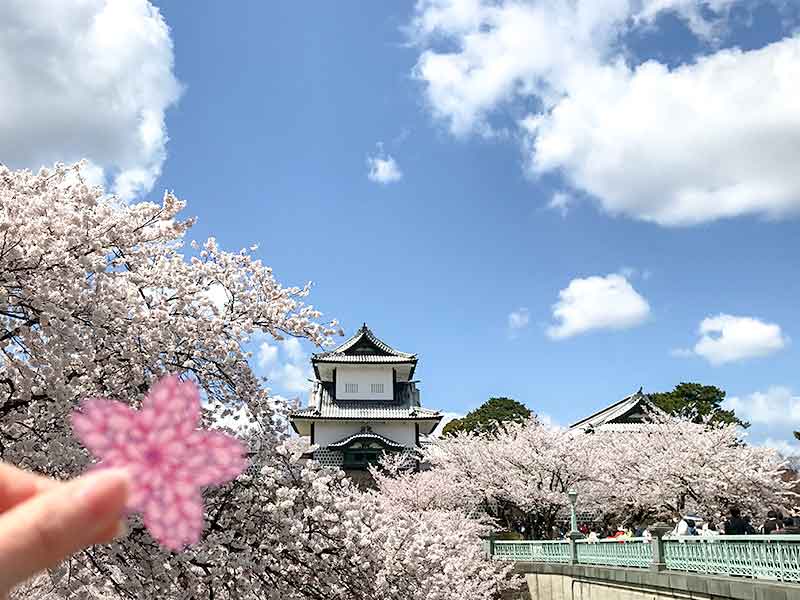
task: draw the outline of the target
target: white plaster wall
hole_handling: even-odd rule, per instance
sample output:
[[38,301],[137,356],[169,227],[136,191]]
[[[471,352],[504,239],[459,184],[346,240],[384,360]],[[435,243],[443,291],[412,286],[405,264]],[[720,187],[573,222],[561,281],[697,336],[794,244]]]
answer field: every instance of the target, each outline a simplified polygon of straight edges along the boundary
[[[336,378],[336,398],[344,400],[352,399],[392,400],[393,396],[393,385],[392,368],[384,366],[363,365],[356,367],[337,367]],[[369,385],[373,383],[384,383],[384,393],[372,393]],[[345,393],[345,383],[358,383],[358,393]]]
[[395,421],[339,422],[316,421],[315,428],[315,443],[321,447],[339,441],[348,436],[359,432],[364,424],[369,425],[373,432],[384,436],[407,447],[415,447],[416,440],[414,422]]

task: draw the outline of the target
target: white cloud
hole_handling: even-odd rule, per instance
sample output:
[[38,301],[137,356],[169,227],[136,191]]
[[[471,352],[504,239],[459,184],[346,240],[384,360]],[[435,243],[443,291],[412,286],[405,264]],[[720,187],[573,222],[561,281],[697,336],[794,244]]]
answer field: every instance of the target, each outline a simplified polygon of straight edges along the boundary
[[257,356],[257,360],[259,367],[263,370],[271,368],[276,362],[278,355],[278,350],[277,346],[272,345],[268,342],[265,341],[260,344]]
[[276,370],[272,372],[272,378],[280,385],[281,389],[290,392],[303,392],[310,390],[310,384],[308,380],[311,376],[310,368],[305,364],[289,363],[285,363]]
[[734,396],[727,398],[723,404],[724,408],[734,411],[738,417],[751,423],[751,428],[747,430],[749,437],[754,437],[760,440],[752,443],[775,449],[786,457],[800,457],[800,444],[792,433],[800,428],[800,397],[789,388],[784,386],[771,386],[765,391],[759,391],[743,396]]
[[775,425],[779,426],[783,425],[800,424],[800,397],[794,395],[789,388],[781,386],[772,386],[765,392],[756,392],[744,397],[729,397],[724,404],[726,409],[734,410],[738,417],[753,424]]
[[306,357],[299,340],[297,338],[289,337],[280,342],[284,351],[291,361],[295,362],[304,361]]
[[696,356],[693,350],[689,348],[676,348],[671,350],[670,351],[670,355],[676,358],[690,358]]
[[782,349],[789,341],[777,324],[764,322],[756,318],[721,314],[703,319],[698,328],[699,339],[693,349],[677,349],[672,351],[673,355],[686,357],[693,354],[703,357],[715,366],[747,359],[769,355]]
[[800,444],[790,442],[784,439],[766,438],[761,445],[777,450],[783,457],[800,457]]
[[522,307],[512,312],[508,315],[508,326],[510,330],[515,331],[527,328],[530,322],[530,316],[528,308]]
[[547,329],[547,335],[554,340],[562,339],[597,329],[624,329],[633,327],[644,322],[650,314],[649,304],[630,284],[625,277],[619,274],[610,274],[604,277],[597,276],[573,279],[566,288],[559,292],[559,300],[553,307],[553,318],[558,322]]
[[304,351],[299,341],[295,338],[287,338],[274,345],[267,341],[261,341],[256,357],[258,366],[266,375],[271,389],[290,394],[305,392],[311,388],[308,379],[312,377],[308,355]]
[[391,183],[399,181],[403,178],[403,174],[399,166],[393,157],[384,152],[382,144],[378,143],[378,151],[376,155],[367,158],[368,173],[368,177],[371,181],[385,185]]
[[558,211],[562,217],[566,217],[572,204],[575,202],[572,196],[559,190],[558,192],[554,193],[550,201],[547,206],[550,209]]
[[[490,114],[505,103],[537,96],[550,107],[565,90],[571,79],[582,72],[601,65],[615,55],[612,51],[619,43],[619,36],[632,26],[647,27],[664,11],[676,11],[688,21],[697,23],[696,31],[713,29],[713,21],[723,18],[725,8],[738,0],[579,0],[569,2],[554,2],[547,0],[422,0],[417,3],[415,16],[409,29],[412,40],[421,50],[413,75],[424,84],[427,99],[434,114],[447,122],[452,133],[462,135],[487,128]],[[698,9],[702,4],[709,18],[714,11],[716,18],[703,20]]]
[[[520,107],[537,106],[537,111],[519,122],[527,164],[534,174],[560,172],[574,189],[596,198],[602,211],[671,226],[686,225],[742,215],[758,215],[777,218],[800,212],[800,113],[794,100],[800,93],[800,36],[791,37],[755,51],[723,50],[671,70],[653,60],[637,66],[626,65],[625,34],[640,28],[653,26],[658,16],[669,10],[680,15],[698,37],[714,38],[726,28],[728,11],[736,5],[747,7],[747,0],[577,0],[573,2],[450,0],[421,0],[410,30],[421,52],[413,73],[423,84],[430,110],[457,136],[492,131],[497,117],[520,112]],[[561,210],[563,202],[554,198],[550,206]]]
[[[682,16],[691,30],[698,36],[702,38],[713,38],[724,23],[724,18],[735,3],[743,4],[742,0],[644,0],[639,13],[637,19],[647,22],[652,22],[660,12],[671,10],[676,12]],[[709,17],[709,12],[717,17]]]
[[173,47],[170,32],[157,8],[145,0],[85,0],[67,3],[44,0],[4,2],[0,31],[0,79],[4,82],[0,100],[0,158],[9,167],[35,169],[58,161],[70,163],[86,157],[92,163],[84,171],[94,183],[108,177],[114,192],[128,200],[152,187],[166,157],[167,134],[164,119],[165,110],[176,102],[180,94],[180,85],[174,75]]
[[[434,115],[446,121],[453,135],[462,135],[491,128],[487,117],[499,106],[522,97],[551,94],[554,86],[548,79],[568,69],[570,64],[581,64],[598,59],[592,38],[593,21],[601,21],[604,25],[597,29],[600,36],[607,36],[610,24],[625,17],[628,10],[620,10],[608,2],[595,2],[600,10],[594,10],[588,2],[577,2],[584,8],[585,18],[581,18],[571,3],[551,2],[496,2],[445,0],[424,0],[417,4],[417,14],[412,26],[412,35],[422,51],[414,70],[414,76],[424,83],[427,100]],[[440,45],[443,39],[449,42],[443,49]]]
[[522,122],[527,133],[530,167],[537,174],[560,170],[574,187],[594,196],[605,211],[673,227],[751,214],[776,218],[800,212],[800,150],[800,111],[793,99],[800,95],[800,36],[754,51],[725,50],[673,70],[651,60],[633,70],[621,62],[586,72],[548,114],[531,116]]

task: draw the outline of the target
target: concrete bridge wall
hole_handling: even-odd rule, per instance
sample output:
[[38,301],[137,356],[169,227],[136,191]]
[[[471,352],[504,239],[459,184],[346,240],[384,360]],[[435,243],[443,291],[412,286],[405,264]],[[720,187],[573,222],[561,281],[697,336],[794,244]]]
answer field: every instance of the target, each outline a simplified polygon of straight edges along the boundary
[[704,600],[800,600],[800,585],[730,577],[710,576],[670,571],[655,572],[643,569],[538,563],[517,563],[517,572],[525,576],[530,600],[665,600],[669,599]]

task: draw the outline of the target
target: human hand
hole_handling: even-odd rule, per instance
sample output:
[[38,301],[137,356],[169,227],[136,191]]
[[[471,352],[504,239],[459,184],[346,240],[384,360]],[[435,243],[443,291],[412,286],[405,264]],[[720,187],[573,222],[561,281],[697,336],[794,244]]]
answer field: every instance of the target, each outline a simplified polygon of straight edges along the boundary
[[118,470],[100,470],[68,482],[52,480],[0,463],[0,600],[4,599],[12,588],[37,572],[56,565],[77,551],[95,544],[109,542],[124,531],[124,524],[120,521],[128,495],[129,481],[125,472]]

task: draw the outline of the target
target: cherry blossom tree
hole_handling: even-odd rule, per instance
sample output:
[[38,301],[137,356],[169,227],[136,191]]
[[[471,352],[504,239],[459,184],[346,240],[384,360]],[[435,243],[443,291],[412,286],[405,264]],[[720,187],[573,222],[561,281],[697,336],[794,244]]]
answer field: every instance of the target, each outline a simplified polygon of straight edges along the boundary
[[596,438],[597,445],[606,456],[613,457],[606,499],[608,509],[638,521],[696,513],[713,521],[724,518],[731,506],[738,506],[743,513],[760,518],[768,509],[791,510],[796,503],[796,496],[791,490],[791,483],[784,481],[785,461],[775,449],[745,444],[741,429],[734,423],[694,423],[686,419],[667,418],[655,420],[637,432],[600,432],[590,435]]
[[444,485],[457,488],[439,496],[443,498],[462,496],[478,502],[487,515],[495,519],[505,528],[524,526],[527,535],[539,538],[547,536],[566,506],[566,492],[573,487],[587,492],[592,489],[593,504],[599,505],[602,500],[598,492],[603,489],[604,470],[600,468],[602,460],[593,450],[593,440],[587,436],[544,425],[534,417],[522,423],[508,423],[494,432],[482,435],[463,433],[438,440],[426,454],[426,459],[438,474],[426,474],[430,479],[444,481]]
[[331,599],[448,600],[458,598],[489,600],[521,582],[510,575],[510,566],[488,560],[481,548],[479,535],[485,534],[485,526],[457,511],[416,511],[394,504],[389,496],[373,492],[360,492],[339,469],[326,468],[301,458],[309,448],[290,439],[272,453],[259,458],[262,468],[250,471],[226,491],[210,499],[208,532],[201,545],[181,554],[164,557],[140,526],[135,526],[128,537],[108,547],[96,548],[52,575],[58,584],[99,567],[103,577],[92,576],[71,585],[89,597],[106,598],[210,598]]
[[237,253],[221,252],[213,238],[188,257],[182,243],[194,220],[177,218],[185,204],[168,192],[160,205],[147,202],[125,205],[82,183],[77,168],[60,167],[36,174],[0,169],[0,375],[0,458],[60,476],[74,474],[86,461],[69,433],[64,417],[81,397],[100,395],[137,402],[155,378],[172,371],[197,379],[211,408],[229,412],[246,401],[248,417],[262,424],[262,439],[270,442],[273,408],[268,400],[268,392],[250,369],[245,344],[255,333],[304,337],[317,344],[325,344],[336,329],[336,323],[318,324],[319,312],[303,303],[311,287],[282,287],[267,267],[245,250]]
[[[694,423],[673,417],[625,431],[600,431],[593,433],[548,427],[533,419],[521,424],[509,424],[488,436],[463,434],[439,440],[425,453],[433,471],[409,476],[404,480],[381,486],[404,505],[446,506],[459,497],[471,499],[461,507],[469,514],[475,509],[476,498],[482,510],[506,529],[522,525],[534,537],[548,537],[553,525],[568,514],[567,490],[578,490],[581,510],[593,513],[598,517],[640,523],[696,510],[710,518],[719,517],[733,504],[756,517],[770,508],[787,508],[794,502],[789,483],[782,481],[783,460],[772,450],[745,444],[736,425]],[[428,484],[436,484],[435,491],[425,491]]]
[[70,432],[68,414],[86,397],[103,396],[122,400],[137,408],[151,383],[168,372],[196,380],[204,396],[203,427],[214,427],[240,416],[249,448],[251,467],[233,483],[207,492],[204,534],[201,543],[175,555],[159,548],[138,519],[131,520],[130,535],[112,544],[88,549],[51,573],[36,588],[59,596],[71,591],[86,598],[337,599],[383,598],[400,600],[491,599],[508,583],[507,573],[482,555],[478,541],[481,525],[459,513],[395,509],[380,495],[357,491],[341,472],[301,458],[309,450],[285,434],[286,405],[275,400],[250,367],[247,345],[255,336],[296,336],[324,346],[337,331],[337,322],[322,323],[320,312],[304,303],[311,286],[283,287],[251,251],[225,252],[211,238],[202,245],[184,244],[194,220],[179,218],[185,204],[168,192],[161,203],[123,204],[81,180],[79,165],[38,172],[0,170],[0,459],[56,477],[73,477],[85,469],[90,458]]
[[405,511],[418,512],[439,511],[461,513],[487,523],[482,500],[479,495],[465,494],[465,487],[462,481],[442,477],[441,469],[418,468],[419,455],[408,453],[393,453],[382,456],[378,464],[370,467],[370,473],[378,493],[391,505]]
[[[516,589],[523,583],[511,574],[511,566],[487,561],[481,548],[481,541],[489,535],[492,523],[481,509],[480,497],[464,495],[462,486],[443,479],[441,470],[416,470],[416,456],[399,453],[384,457],[379,466],[369,469],[377,489],[364,494],[376,502],[381,516],[376,543],[382,548],[382,556],[389,558],[380,577],[393,576],[405,589],[402,598],[494,598],[505,590]],[[390,597],[386,587],[375,597]]]
[[404,510],[391,502],[388,496],[377,496],[381,517],[373,527],[374,537],[380,562],[371,598],[390,598],[418,600],[481,599],[499,598],[504,591],[518,589],[522,584],[521,578],[512,576],[513,565],[499,563],[488,560],[481,545],[481,537],[487,534],[486,526],[458,511],[443,511],[439,510],[417,511]]

